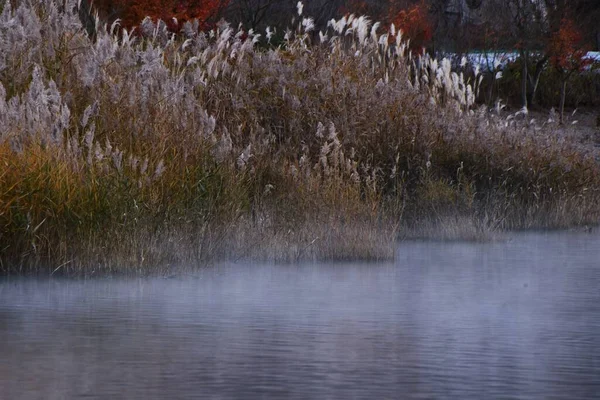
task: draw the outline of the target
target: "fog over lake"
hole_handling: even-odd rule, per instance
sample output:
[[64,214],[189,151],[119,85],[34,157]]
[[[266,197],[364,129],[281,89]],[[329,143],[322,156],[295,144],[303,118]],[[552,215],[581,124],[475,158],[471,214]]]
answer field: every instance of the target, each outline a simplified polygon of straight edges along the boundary
[[288,265],[232,264],[209,267],[195,274],[168,278],[82,280],[7,278],[0,281],[0,399],[86,399],[307,398],[452,398],[587,399],[600,398],[600,234],[596,233],[562,232],[508,234],[506,240],[489,243],[408,241],[399,244],[395,261],[384,264],[349,263]]

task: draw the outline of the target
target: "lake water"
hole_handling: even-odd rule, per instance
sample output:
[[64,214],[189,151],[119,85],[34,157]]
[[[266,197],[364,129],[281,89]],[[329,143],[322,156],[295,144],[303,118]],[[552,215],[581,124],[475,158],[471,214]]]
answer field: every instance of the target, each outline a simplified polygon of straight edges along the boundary
[[428,398],[486,399],[499,398],[600,399],[600,237],[598,233],[514,233],[507,242],[479,243],[405,242],[400,244],[395,262],[386,264],[246,265],[214,266],[191,276],[125,280],[52,280],[6,279],[0,281],[0,399],[176,399],[221,398],[368,399]]

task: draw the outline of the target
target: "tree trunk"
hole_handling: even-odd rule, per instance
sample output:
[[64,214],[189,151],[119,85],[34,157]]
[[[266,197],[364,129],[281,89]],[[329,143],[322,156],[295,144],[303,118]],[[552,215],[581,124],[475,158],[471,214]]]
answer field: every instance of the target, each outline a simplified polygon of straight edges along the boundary
[[560,110],[559,123],[561,125],[563,125],[564,121],[564,109],[566,93],[567,79],[565,78],[562,83],[561,88],[561,93],[559,109]]
[[491,107],[493,104],[494,103],[493,98],[493,90],[496,83],[495,74],[495,72],[492,72],[491,81],[489,85],[487,96],[487,98],[486,100],[489,107]]
[[521,51],[521,62],[522,72],[521,89],[521,93],[522,105],[525,110],[528,106],[527,91],[528,80],[527,53],[526,51]]
[[536,94],[540,79],[546,63],[548,59],[547,56],[537,61],[534,73],[528,76],[529,80],[530,90],[528,96],[528,105],[532,107],[535,103]]

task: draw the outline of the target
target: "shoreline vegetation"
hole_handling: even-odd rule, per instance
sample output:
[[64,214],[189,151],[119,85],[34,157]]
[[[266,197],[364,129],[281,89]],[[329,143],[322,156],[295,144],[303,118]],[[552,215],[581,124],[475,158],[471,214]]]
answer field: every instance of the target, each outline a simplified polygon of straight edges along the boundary
[[53,1],[21,1],[17,7],[5,2],[0,18],[0,273],[88,275],[119,273],[162,273],[176,266],[245,259],[287,262],[314,260],[383,260],[393,258],[397,239],[409,237],[481,240],[505,230],[595,225],[600,219],[600,166],[594,149],[581,144],[574,133],[551,122],[535,122],[522,113],[501,117],[474,103],[481,78],[467,65],[454,72],[449,61],[412,56],[399,32],[387,31],[361,16],[332,21],[326,33],[312,32],[312,19],[302,16],[277,47],[256,33],[240,31],[224,23],[210,33],[197,32],[190,23],[183,29],[183,37],[173,38],[162,23],[144,20],[137,35],[98,25],[95,41],[89,40],[74,9],[60,9]]

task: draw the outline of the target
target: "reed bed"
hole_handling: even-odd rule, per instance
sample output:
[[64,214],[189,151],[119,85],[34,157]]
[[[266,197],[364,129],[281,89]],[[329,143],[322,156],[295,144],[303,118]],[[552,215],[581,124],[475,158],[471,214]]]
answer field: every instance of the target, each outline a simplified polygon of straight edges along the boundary
[[[445,227],[447,235],[466,237],[509,229],[574,226],[599,222],[600,169],[595,151],[579,143],[576,136],[550,122],[536,123],[522,113],[501,119],[474,103],[481,78],[476,70],[452,71],[450,61],[411,56],[400,32],[371,23],[368,18],[350,16],[330,23],[326,32],[313,32],[312,19],[299,15],[299,23],[271,46],[271,36],[234,28],[223,22],[212,32],[202,33],[189,23],[178,37],[170,34],[163,23],[145,20],[135,33],[97,24],[94,40],[90,40],[77,17],[77,4],[68,2],[22,0],[4,3],[0,17],[0,266],[2,273],[96,274],[165,272],[179,265],[243,259],[281,261],[359,259],[377,260],[393,258],[396,239],[408,232],[440,232],[434,226]],[[463,228],[448,228],[447,221],[459,221]]]

